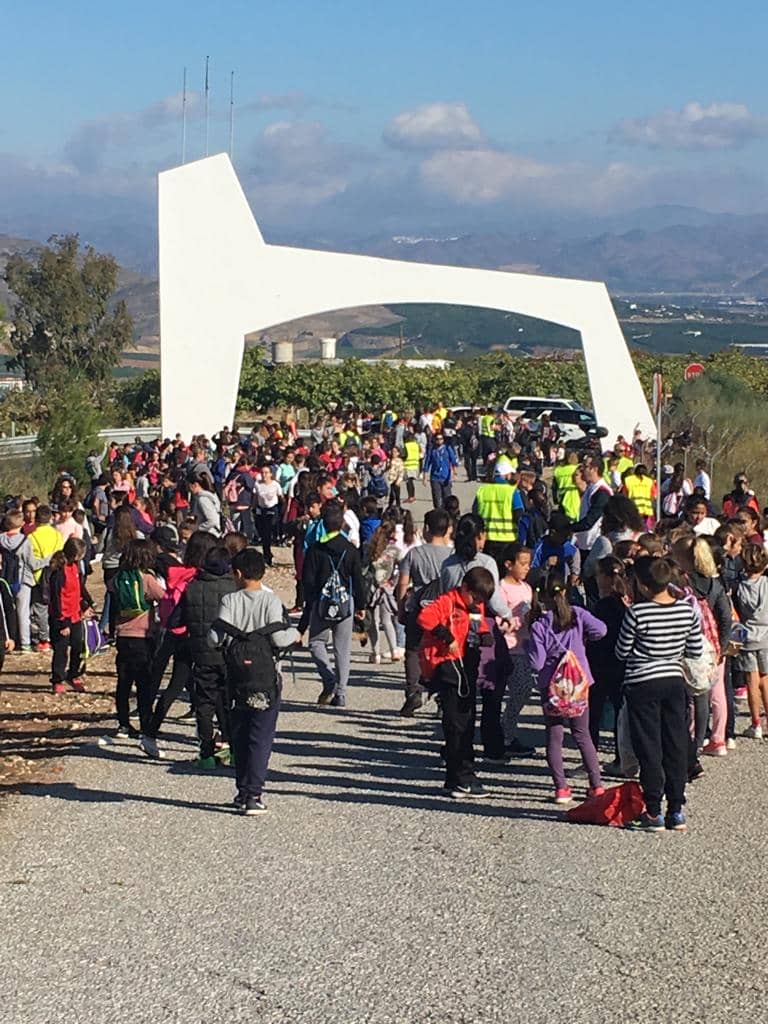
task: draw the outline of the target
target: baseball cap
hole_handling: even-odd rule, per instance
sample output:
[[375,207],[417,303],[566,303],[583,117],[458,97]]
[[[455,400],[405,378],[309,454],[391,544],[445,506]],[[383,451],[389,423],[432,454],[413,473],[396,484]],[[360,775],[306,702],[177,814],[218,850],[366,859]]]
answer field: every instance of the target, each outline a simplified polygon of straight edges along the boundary
[[175,530],[166,525],[162,525],[155,528],[151,535],[151,539],[162,549],[166,551],[175,552],[179,549],[178,540]]

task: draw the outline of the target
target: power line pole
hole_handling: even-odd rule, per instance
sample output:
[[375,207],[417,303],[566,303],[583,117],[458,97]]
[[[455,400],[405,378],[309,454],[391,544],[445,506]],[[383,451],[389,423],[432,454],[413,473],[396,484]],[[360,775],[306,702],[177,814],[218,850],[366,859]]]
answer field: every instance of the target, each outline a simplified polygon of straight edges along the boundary
[[206,56],[205,63],[204,98],[204,153],[206,157],[209,155],[209,56]]
[[184,66],[183,73],[182,108],[182,127],[181,160],[182,166],[186,161],[186,118],[187,96],[186,87],[187,89],[187,68]]
[[229,152],[230,160],[233,160],[234,126],[234,71],[231,71],[230,80],[230,101],[229,124]]

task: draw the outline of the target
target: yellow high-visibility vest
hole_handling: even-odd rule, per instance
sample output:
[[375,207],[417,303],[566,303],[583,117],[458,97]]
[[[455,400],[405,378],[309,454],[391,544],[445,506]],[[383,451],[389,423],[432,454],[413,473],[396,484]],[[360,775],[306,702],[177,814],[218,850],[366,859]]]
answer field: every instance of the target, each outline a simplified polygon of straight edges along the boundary
[[556,486],[558,501],[563,512],[571,521],[576,522],[580,517],[580,504],[581,496],[573,480],[574,474],[578,466],[568,464],[556,466],[553,471],[554,479]]
[[404,443],[404,467],[406,471],[414,471],[418,473],[420,466],[420,447],[417,441],[411,440]]
[[654,505],[652,497],[654,482],[652,477],[645,475],[641,477],[631,474],[625,479],[625,485],[628,497],[633,501],[640,515],[647,518],[654,514]]
[[485,483],[479,487],[476,496],[477,509],[478,513],[483,519],[488,540],[494,542],[513,542],[518,536],[513,514],[513,503],[516,487],[506,483]]

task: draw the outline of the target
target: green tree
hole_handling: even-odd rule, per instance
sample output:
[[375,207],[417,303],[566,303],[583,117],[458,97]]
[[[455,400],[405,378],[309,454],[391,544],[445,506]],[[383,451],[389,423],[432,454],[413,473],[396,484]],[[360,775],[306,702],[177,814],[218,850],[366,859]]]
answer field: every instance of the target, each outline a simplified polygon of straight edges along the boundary
[[108,379],[119,361],[121,352],[132,343],[133,322],[123,301],[111,309],[110,304],[116,288],[118,265],[111,256],[100,254],[88,245],[81,251],[78,235],[52,236],[47,245],[31,260],[17,253],[9,258],[4,275],[6,283],[15,296],[10,343],[16,364],[34,388],[43,387],[51,375],[60,372],[76,372],[84,375],[96,387]]
[[160,416],[161,407],[160,396],[160,372],[156,370],[149,370],[141,374],[121,381],[115,390],[115,396],[116,404],[121,407],[120,415],[124,418],[127,413],[131,425],[156,419]]
[[37,436],[37,444],[46,468],[52,474],[63,468],[78,476],[82,475],[84,461],[89,450],[99,445],[98,434],[103,425],[101,411],[93,401],[89,383],[82,375],[70,374],[58,371],[49,378],[49,384],[44,393],[44,407],[43,420]]

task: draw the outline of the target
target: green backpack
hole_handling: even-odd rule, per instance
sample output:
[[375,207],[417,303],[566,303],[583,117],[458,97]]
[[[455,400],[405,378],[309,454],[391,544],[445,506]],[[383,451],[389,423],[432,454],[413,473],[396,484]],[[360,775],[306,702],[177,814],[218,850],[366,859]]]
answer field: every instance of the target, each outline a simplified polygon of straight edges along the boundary
[[117,606],[118,615],[121,620],[129,620],[145,614],[149,609],[149,605],[145,597],[143,577],[140,571],[136,569],[124,569],[119,571],[114,580],[114,594]]

